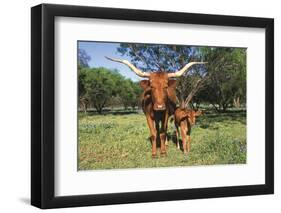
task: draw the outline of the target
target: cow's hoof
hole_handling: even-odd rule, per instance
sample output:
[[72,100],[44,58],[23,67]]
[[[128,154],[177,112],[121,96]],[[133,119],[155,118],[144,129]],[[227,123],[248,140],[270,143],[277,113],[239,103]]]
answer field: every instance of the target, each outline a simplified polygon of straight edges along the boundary
[[156,153],[152,153],[152,157],[153,159],[157,158],[157,154]]
[[167,156],[167,152],[161,152],[160,155],[162,157],[166,157]]

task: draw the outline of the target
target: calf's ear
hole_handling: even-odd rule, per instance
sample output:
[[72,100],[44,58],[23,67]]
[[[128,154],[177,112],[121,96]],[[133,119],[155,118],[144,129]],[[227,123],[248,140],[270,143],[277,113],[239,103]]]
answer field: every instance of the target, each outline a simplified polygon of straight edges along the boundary
[[172,88],[176,88],[177,81],[172,79],[171,79],[169,80],[168,81],[168,87]]
[[197,110],[199,111],[196,111],[195,116],[199,116],[203,114],[201,110]]
[[146,89],[150,86],[150,84],[149,80],[141,80],[140,83],[141,88],[145,90]]

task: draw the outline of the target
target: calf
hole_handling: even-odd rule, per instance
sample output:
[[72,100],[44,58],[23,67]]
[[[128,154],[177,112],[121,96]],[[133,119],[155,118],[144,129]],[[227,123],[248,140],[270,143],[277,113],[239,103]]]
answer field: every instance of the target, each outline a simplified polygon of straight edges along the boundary
[[190,145],[191,137],[190,138],[191,130],[191,126],[195,124],[196,117],[202,114],[202,111],[200,110],[196,111],[192,110],[178,108],[175,110],[174,117],[174,121],[176,129],[176,134],[177,148],[180,149],[179,142],[179,129],[178,129],[180,126],[180,132],[182,140],[182,144],[184,153],[185,154],[189,153],[190,149]]

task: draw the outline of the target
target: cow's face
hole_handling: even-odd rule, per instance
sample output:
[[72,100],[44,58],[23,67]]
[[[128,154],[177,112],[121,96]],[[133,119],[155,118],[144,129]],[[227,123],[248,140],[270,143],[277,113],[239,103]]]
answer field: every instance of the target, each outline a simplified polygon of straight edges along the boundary
[[151,96],[153,105],[153,109],[156,111],[161,111],[166,110],[168,97],[174,94],[175,89],[176,85],[176,80],[172,80],[168,78],[168,74],[163,72],[160,72],[156,73],[151,73],[149,77],[149,80],[142,80],[140,83],[141,87],[145,90],[151,90]]

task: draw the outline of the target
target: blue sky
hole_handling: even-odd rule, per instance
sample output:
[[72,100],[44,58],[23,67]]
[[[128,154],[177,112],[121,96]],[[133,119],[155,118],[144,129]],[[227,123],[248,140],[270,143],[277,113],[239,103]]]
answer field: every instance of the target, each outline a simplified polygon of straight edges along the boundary
[[117,52],[117,48],[119,45],[119,43],[98,42],[86,41],[78,41],[78,48],[83,49],[84,49],[91,58],[89,62],[89,66],[92,67],[103,67],[111,69],[116,69],[124,76],[133,80],[134,81],[138,81],[142,78],[139,77],[133,72],[125,65],[115,62],[110,61],[105,58],[105,56],[116,58],[125,59],[129,61],[131,59],[127,56],[123,56],[119,53]]

